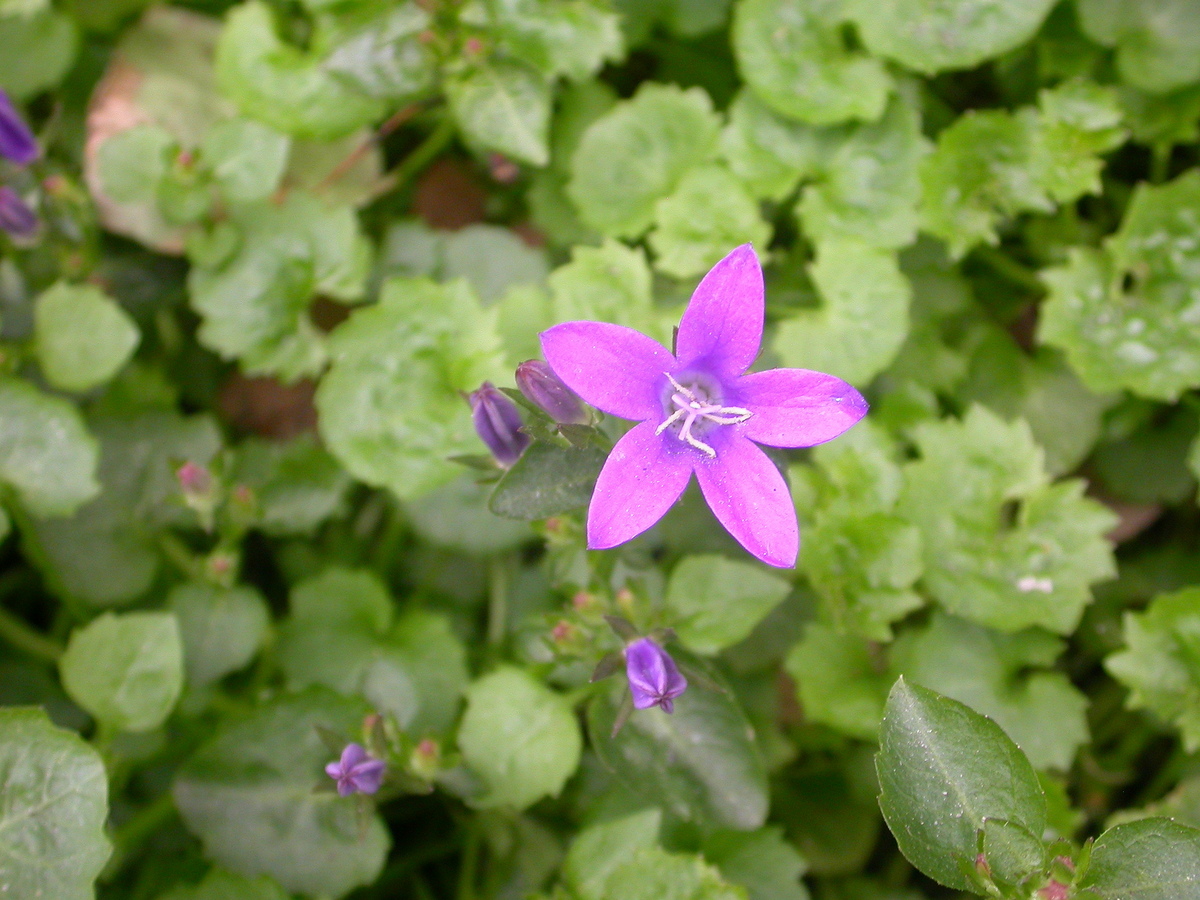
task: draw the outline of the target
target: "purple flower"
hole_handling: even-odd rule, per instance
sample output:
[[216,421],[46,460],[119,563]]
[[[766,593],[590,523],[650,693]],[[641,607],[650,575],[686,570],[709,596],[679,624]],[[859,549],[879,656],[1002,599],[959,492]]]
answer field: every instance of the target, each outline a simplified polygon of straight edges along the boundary
[[37,215],[21,198],[17,193],[7,186],[0,185],[0,229],[19,239],[31,238],[37,233],[39,222]]
[[530,437],[519,430],[523,424],[515,403],[489,382],[484,382],[482,386],[468,396],[476,431],[501,466],[508,467],[514,464],[531,441]]
[[370,756],[362,745],[351,743],[345,747],[338,762],[329,763],[325,768],[326,773],[337,782],[337,790],[339,795],[344,797],[354,793],[373,794],[380,788],[386,766],[383,761]]
[[682,494],[694,472],[706,501],[722,525],[755,557],[775,567],[793,567],[800,545],[796,513],[781,473],[756,444],[785,448],[809,447],[835,438],[865,416],[868,404],[852,386],[834,376],[804,369],[777,369],[744,375],[759,352],[764,320],[764,294],[761,268],[751,246],[742,245],[716,264],[696,288],[678,329],[675,355],[640,332],[610,323],[567,322],[541,333],[543,352],[556,374],[588,403],[612,415],[641,422],[618,441],[600,473],[588,510],[588,547],[604,550],[629,540],[654,525]]
[[667,713],[673,712],[675,698],[683,694],[688,685],[686,678],[681,674],[671,656],[651,638],[643,637],[632,642],[625,648],[626,670],[634,708],[643,710],[658,705]]
[[537,360],[529,360],[517,366],[516,379],[518,388],[527,399],[546,413],[558,424],[588,424],[589,416],[581,401],[555,374],[547,363]]
[[0,155],[21,166],[27,165],[35,160],[40,153],[35,137],[20,116],[6,93],[0,89]]

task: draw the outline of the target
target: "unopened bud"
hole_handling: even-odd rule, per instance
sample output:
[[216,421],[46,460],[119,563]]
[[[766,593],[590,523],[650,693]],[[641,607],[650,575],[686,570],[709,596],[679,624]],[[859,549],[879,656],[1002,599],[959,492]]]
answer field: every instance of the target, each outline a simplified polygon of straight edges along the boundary
[[1037,897],[1041,900],[1068,900],[1069,896],[1069,886],[1053,879],[1037,891]]
[[469,37],[464,43],[464,50],[467,55],[473,57],[478,56],[483,52],[484,48],[483,41],[476,37]]
[[213,482],[210,471],[204,466],[188,460],[175,471],[181,487],[185,494],[194,495],[206,494],[211,490]]
[[485,382],[479,389],[471,393],[468,398],[476,431],[501,466],[508,467],[516,462],[530,442],[529,436],[520,431],[522,421],[516,406],[511,400],[489,382]]
[[39,220],[36,213],[25,203],[17,193],[7,186],[0,186],[0,229],[19,240],[32,238],[38,232]]
[[589,420],[588,413],[579,397],[572,392],[553,371],[547,363],[537,360],[529,360],[517,366],[516,379],[518,388],[527,399],[545,412],[558,424],[586,424]]
[[40,151],[36,139],[24,121],[20,116],[6,93],[0,89],[0,155],[18,165],[23,166],[30,164],[38,157]]
[[673,713],[673,701],[686,690],[688,683],[668,653],[649,637],[642,637],[626,646],[626,670],[635,709],[645,709],[658,705],[667,713]]
[[424,738],[416,745],[411,755],[409,764],[412,771],[417,776],[431,781],[437,774],[441,765],[441,748],[438,742],[431,738]]
[[513,161],[499,153],[491,153],[488,157],[488,164],[491,176],[495,181],[501,184],[510,184],[516,181],[520,175],[520,167]]

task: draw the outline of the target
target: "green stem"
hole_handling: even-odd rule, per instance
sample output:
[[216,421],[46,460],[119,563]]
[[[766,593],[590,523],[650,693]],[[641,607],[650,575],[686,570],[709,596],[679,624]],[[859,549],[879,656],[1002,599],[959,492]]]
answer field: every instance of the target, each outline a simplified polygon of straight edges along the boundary
[[505,559],[501,557],[492,557],[488,564],[489,591],[488,598],[487,640],[489,645],[498,646],[503,642],[507,627],[507,615],[508,573]]
[[63,652],[62,647],[33,628],[21,618],[0,606],[0,637],[12,646],[30,656],[51,663],[57,663]]
[[1152,147],[1150,175],[1150,181],[1154,184],[1160,184],[1166,181],[1168,177],[1173,147],[1169,142],[1157,142]]
[[159,535],[159,542],[160,548],[169,561],[184,575],[190,579],[195,579],[201,577],[203,570],[203,563],[191,549],[175,535],[169,532],[164,532]]
[[1034,293],[1040,295],[1046,293],[1046,287],[1035,271],[1019,263],[995,248],[985,245],[980,245],[973,250],[972,255],[1008,281],[1021,286]]
[[468,823],[456,894],[456,900],[475,900],[475,887],[480,847],[480,834],[477,820],[473,819]]
[[404,185],[431,162],[452,140],[456,132],[454,120],[450,115],[444,114],[438,124],[412,152],[388,174],[382,179],[378,193],[387,193]]
[[109,881],[122,870],[127,863],[131,861],[144,843],[172,819],[177,814],[171,791],[164,791],[115,830],[112,836],[113,846],[113,854],[102,876],[102,880]]

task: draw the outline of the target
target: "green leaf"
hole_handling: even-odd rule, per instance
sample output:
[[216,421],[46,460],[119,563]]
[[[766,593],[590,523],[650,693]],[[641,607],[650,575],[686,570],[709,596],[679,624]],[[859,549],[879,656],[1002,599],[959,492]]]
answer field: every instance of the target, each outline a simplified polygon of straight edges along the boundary
[[290,900],[282,888],[274,881],[266,876],[250,878],[213,868],[207,874],[199,883],[193,886],[176,887],[157,900]]
[[662,816],[660,809],[651,808],[585,828],[574,839],[563,864],[562,872],[564,880],[581,900],[605,900],[605,885],[612,873],[640,849],[657,845]]
[[949,420],[920,424],[913,432],[922,458],[905,466],[905,485],[898,507],[900,516],[921,528],[925,555],[924,585],[949,612],[1007,632],[1035,625],[1064,634],[1074,629],[1091,598],[1089,585],[1115,574],[1112,548],[1102,536],[1115,524],[1115,517],[1101,505],[1082,496],[1084,484],[1076,479],[1049,485],[1040,450],[1023,420],[1007,424],[983,407],[973,405],[961,422]]
[[45,517],[69,515],[98,493],[100,487],[95,478],[99,453],[96,441],[88,432],[75,406],[62,399],[43,394],[25,381],[12,378],[0,378],[0,479],[15,489],[19,498],[35,516]]
[[94,286],[59,282],[37,297],[34,311],[36,344],[39,363],[48,382],[61,390],[85,392],[111,379],[131,357],[140,339],[140,333],[132,318],[115,302]]
[[166,605],[176,616],[182,641],[184,661],[189,684],[194,687],[202,687],[246,666],[253,660],[267,635],[269,612],[265,599],[256,589],[246,586],[223,588],[204,582],[195,581],[177,585],[167,596]]
[[215,71],[220,91],[235,104],[242,114],[281,132],[297,137],[330,140],[343,136],[379,118],[385,110],[383,103],[353,87],[350,82],[322,68],[321,61],[282,41],[277,35],[269,6],[259,0],[249,0],[232,9],[226,19],[216,52]]
[[331,47],[322,64],[322,68],[347,80],[368,96],[393,101],[417,97],[432,88],[436,75],[436,61],[432,51],[420,38],[431,23],[430,15],[413,0],[408,0],[383,10],[364,25],[355,16],[351,27],[322,29],[319,36],[324,45]]
[[1200,204],[1200,172],[1190,171],[1169,184],[1137,186],[1119,231],[1107,241],[1103,250],[1073,248],[1066,265],[1042,273],[1050,292],[1039,322],[1038,339],[1062,348],[1083,382],[1096,392],[1125,388],[1147,397],[1173,401],[1185,390],[1200,385],[1200,355],[1194,351],[1190,337],[1195,313],[1191,290],[1194,268],[1200,260],[1200,248],[1193,244],[1195,210]]
[[810,721],[825,724],[846,735],[868,741],[876,740],[883,714],[885,697],[894,677],[888,670],[887,661],[879,649],[857,636],[838,631],[828,625],[813,622],[806,627],[803,639],[795,645],[786,660],[785,668],[797,683],[797,696],[803,706],[806,718]]
[[395,716],[401,726],[415,734],[446,729],[454,719],[467,680],[466,651],[442,615],[412,608],[396,619],[392,600],[381,582],[367,571],[332,568],[297,584],[291,593],[291,615],[279,630],[278,653],[281,666],[291,686],[301,688],[318,683],[344,694],[362,696],[377,709]]
[[663,318],[656,313],[653,303],[652,274],[643,249],[629,247],[617,240],[606,238],[598,248],[579,244],[572,248],[570,261],[551,272],[548,281],[552,297],[553,321],[585,320],[604,321],[627,326],[662,339],[669,339],[670,331]]
[[1200,897],[1200,830],[1160,818],[1151,818],[1114,827],[1100,836],[1093,846],[1088,869],[1078,886],[1087,896],[1110,900],[1195,900]]
[[458,731],[458,745],[468,766],[483,781],[484,793],[473,802],[483,807],[510,806],[521,810],[545,796],[556,796],[579,765],[582,739],[577,721],[565,699],[520,669],[504,666],[475,681],[467,690],[467,708]]
[[104,725],[114,730],[138,732],[154,729],[166,721],[183,688],[183,649],[178,621],[172,613],[135,612],[120,615],[105,613],[87,625],[74,631],[59,664],[63,685],[70,697]]
[[75,62],[79,41],[78,28],[71,16],[52,10],[39,10],[28,16],[14,15],[0,8],[0,87],[16,100],[23,100],[34,96],[59,84]]
[[584,506],[589,502],[596,479],[606,458],[606,453],[595,447],[578,448],[570,447],[565,448],[536,440],[515,464],[500,478],[488,502],[488,508],[497,516],[528,521],[543,519]]
[[636,238],[653,224],[657,200],[670,195],[686,172],[711,157],[720,126],[708,95],[700,88],[681,89],[676,86],[646,82],[630,100],[622,101],[587,127],[571,159],[571,177],[566,190],[585,224],[608,236]]
[[724,878],[747,889],[749,900],[808,900],[809,895],[799,878],[807,868],[807,863],[794,847],[784,839],[781,827],[769,826],[752,832],[718,831],[706,837],[702,846],[704,858],[718,867]]
[[97,172],[104,193],[119,203],[138,203],[151,202],[157,205],[159,190],[169,168],[179,153],[179,143],[166,129],[154,124],[141,124],[119,132],[100,144],[97,154]]
[[479,483],[476,475],[462,474],[450,482],[403,505],[405,514],[421,539],[439,547],[455,550],[474,556],[489,556],[503,550],[513,549],[535,537],[527,521],[498,517],[488,509],[490,486]]
[[92,425],[101,444],[99,478],[104,491],[68,518],[32,521],[26,537],[36,549],[31,555],[56,592],[99,607],[128,603],[148,591],[159,569],[158,532],[168,525],[196,525],[196,515],[182,504],[175,470],[185,461],[206,465],[220,448],[220,435],[214,420],[205,414],[187,418],[173,413],[156,411],[139,414],[97,418]]
[[322,770],[332,755],[320,738],[319,727],[344,735],[359,731],[366,706],[323,690],[274,699],[242,720],[227,723],[180,768],[173,787],[175,802],[188,829],[203,842],[206,855],[232,872],[252,877],[265,872],[291,893],[340,896],[357,886],[374,882],[382,868],[391,839],[378,815],[360,816],[356,800],[313,789],[331,783]]
[[503,367],[495,309],[483,310],[468,286],[460,280],[441,286],[424,279],[392,279],[384,285],[378,305],[357,311],[329,336],[333,365],[322,380],[316,395],[321,434],[330,450],[353,475],[366,483],[389,488],[402,499],[413,499],[455,479],[461,470],[446,457],[478,452],[481,446],[472,426],[470,411],[459,392],[474,390],[485,380],[499,380]]
[[549,161],[548,139],[551,110],[551,85],[543,75],[523,65],[504,62],[495,62],[477,66],[449,82],[446,88],[449,106],[461,133],[468,143],[482,150],[495,151],[517,160],[541,167]]
[[201,161],[211,172],[226,200],[236,203],[266,199],[275,193],[283,176],[290,148],[290,141],[287,136],[254,121],[245,119],[231,119],[216,124],[205,135],[200,147]]
[[1131,433],[1117,440],[1101,444],[1093,455],[1093,465],[1097,478],[1107,492],[1119,498],[1139,503],[1164,503],[1177,504],[1189,500],[1196,489],[1196,482],[1186,463],[1188,449],[1197,435],[1200,417],[1195,410],[1182,406],[1167,410],[1156,409],[1152,405],[1147,411],[1152,417]]
[[634,712],[615,738],[611,735],[622,697],[628,689],[625,684],[614,684],[613,689],[595,697],[587,708],[588,733],[599,759],[639,796],[679,818],[715,826],[747,830],[760,827],[765,820],[769,801],[765,768],[744,713],[730,694],[694,683],[675,703],[675,712],[669,715],[656,708]]
[[0,782],[5,786],[0,811],[0,831],[6,836],[0,846],[0,891],[12,897],[93,900],[93,884],[111,854],[111,846],[104,829],[109,807],[107,777],[100,755],[76,734],[53,725],[42,708],[0,708]]
[[606,882],[602,900],[747,900],[746,892],[722,879],[718,871],[696,854],[671,854],[656,846],[642,848],[631,857],[627,857],[612,873]]
[[752,564],[728,559],[718,555],[696,555],[686,557],[672,570],[664,600],[673,617],[670,621],[683,644],[696,653],[712,655],[746,638],[762,619],[784,600],[792,588],[788,582]]
[[623,43],[618,16],[600,6],[583,0],[486,0],[493,28],[507,51],[549,77],[564,76],[573,81],[578,81],[596,73],[606,61],[617,61],[622,57]]
[[761,101],[780,115],[819,125],[831,124],[853,119],[873,121],[882,114],[893,82],[882,62],[859,51],[848,50],[841,30],[848,14],[845,3],[816,0],[740,0],[733,13],[732,40],[740,74]]
[[749,90],[740,90],[730,107],[728,123],[720,135],[720,152],[729,167],[746,185],[754,196],[774,200],[781,200],[790,194],[800,179],[813,176],[822,170],[830,135],[827,131],[802,123],[779,117]]
[[287,381],[318,372],[326,360],[325,340],[308,316],[308,307],[316,293],[347,302],[362,297],[369,265],[369,246],[360,233],[354,212],[347,207],[326,208],[313,198],[293,193],[281,207],[266,201],[239,208],[232,216],[231,251],[210,258],[203,245],[193,244],[189,251],[194,265],[187,278],[191,305],[202,317],[199,340],[226,358],[238,359],[247,372],[278,374]]
[[884,0],[880,2],[850,0],[849,6],[864,43],[870,51],[925,74],[930,74],[949,69],[966,69],[1020,46],[1035,34],[1056,0]]
[[880,788],[879,803],[885,819],[905,857],[922,872],[945,886],[963,890],[974,889],[959,867],[973,867],[977,853],[977,831],[990,819],[1004,819],[1040,836],[1046,824],[1046,803],[1035,773],[1028,760],[995,723],[959,703],[900,678],[889,695],[880,733],[880,749],[876,759]]
[[655,208],[656,226],[648,240],[656,255],[655,266],[665,274],[680,278],[703,274],[727,254],[732,247],[748,242],[766,248],[773,228],[761,218],[757,202],[728,169],[719,165],[706,165],[690,170],[680,181],[673,194],[657,201]]
[[1123,627],[1126,648],[1106,658],[1105,666],[1111,674],[1130,689],[1128,703],[1131,707],[1147,709],[1181,730],[1185,747],[1192,753],[1200,746],[1200,588],[1188,588],[1177,592],[1157,595],[1145,612],[1125,612]]
[[250,438],[238,445],[231,481],[251,488],[255,497],[255,525],[270,535],[311,534],[322,522],[342,511],[352,479],[311,435],[303,435],[285,443]]
[[1110,0],[1075,0],[1081,29],[1094,42],[1117,49],[1117,65],[1123,81],[1148,92],[1161,93],[1200,81],[1200,5],[1194,0],[1157,0],[1144,4],[1121,3]]
[[1022,884],[1035,875],[1044,873],[1046,866],[1046,849],[1041,837],[1022,825],[1001,819],[986,819],[983,824],[982,851],[992,879],[998,882],[1003,881],[1012,884]]
[[832,140],[821,164],[821,178],[804,189],[798,210],[805,232],[817,242],[843,238],[858,238],[873,246],[898,249],[910,244],[916,239],[917,207],[921,192],[919,177],[920,162],[930,151],[929,142],[922,136],[919,110],[896,98],[880,121],[854,128],[840,140]]
[[853,238],[824,241],[817,246],[817,258],[810,268],[810,276],[824,303],[818,310],[802,310],[779,324],[772,345],[784,365],[829,372],[858,385],[865,385],[889,364],[897,353],[907,334],[911,289],[893,254]]

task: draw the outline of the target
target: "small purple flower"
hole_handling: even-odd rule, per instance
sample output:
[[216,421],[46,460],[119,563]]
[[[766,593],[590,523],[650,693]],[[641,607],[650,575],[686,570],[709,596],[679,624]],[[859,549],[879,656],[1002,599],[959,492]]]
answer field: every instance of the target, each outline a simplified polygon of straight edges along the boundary
[[683,694],[688,685],[686,678],[680,673],[674,661],[666,651],[650,638],[642,637],[630,643],[625,649],[627,677],[635,709],[645,709],[658,705],[667,713],[673,712],[675,698]]
[[7,186],[0,185],[0,229],[18,239],[27,239],[32,237],[37,233],[39,226],[39,221],[36,213],[21,198],[17,193]]
[[39,154],[39,148],[33,134],[20,116],[6,93],[0,89],[0,155],[21,166],[27,165],[35,160]]
[[531,441],[529,436],[519,430],[523,424],[516,404],[489,382],[484,382],[482,386],[468,396],[476,431],[501,466],[508,467],[514,464]]
[[336,781],[338,794],[344,797],[354,793],[373,794],[380,788],[386,767],[383,761],[370,756],[362,745],[355,743],[350,743],[345,747],[338,762],[332,762],[325,766],[325,772]]
[[804,369],[777,369],[744,375],[759,353],[764,319],[764,293],[761,269],[751,245],[742,245],[718,262],[697,287],[678,327],[675,355],[638,331],[609,323],[567,322],[540,334],[544,355],[557,375],[588,403],[612,415],[641,422],[618,441],[600,473],[588,510],[588,547],[605,550],[629,540],[653,526],[680,497],[694,472],[706,501],[722,525],[753,555],[771,566],[794,567],[800,545],[796,513],[781,473],[757,444],[785,448],[809,447],[837,437],[866,415],[867,403],[853,386],[834,376]]
[[517,385],[523,395],[532,403],[545,412],[558,424],[587,424],[589,420],[588,412],[578,397],[555,374],[548,364],[539,360],[529,360],[517,366],[516,375]]

